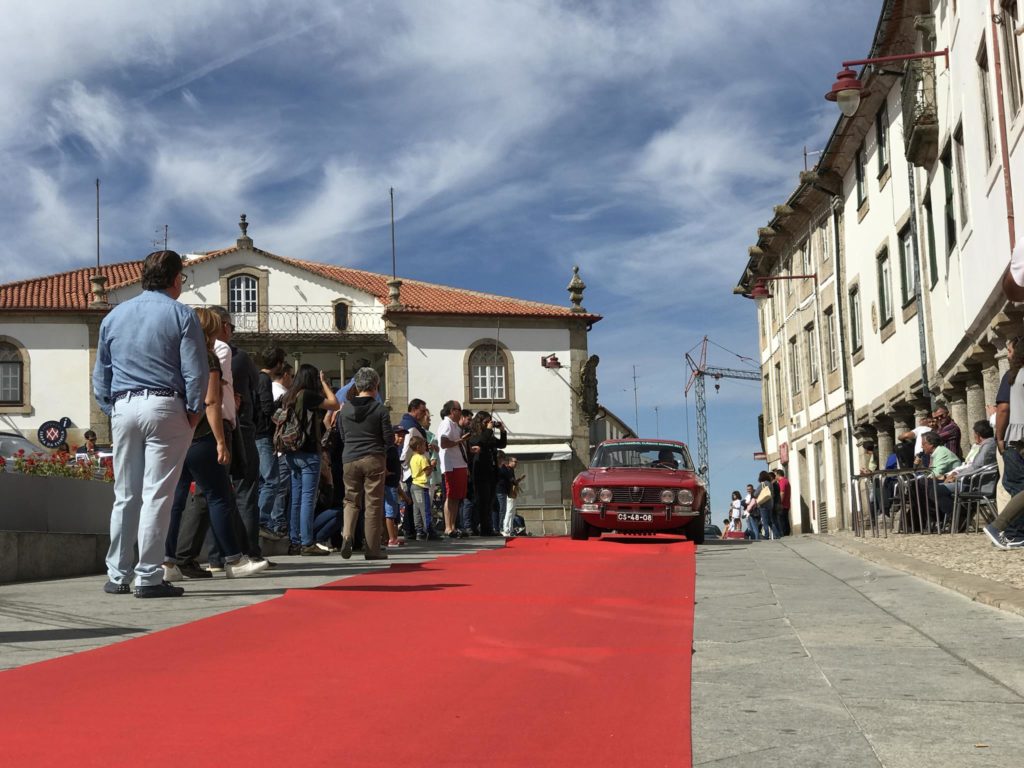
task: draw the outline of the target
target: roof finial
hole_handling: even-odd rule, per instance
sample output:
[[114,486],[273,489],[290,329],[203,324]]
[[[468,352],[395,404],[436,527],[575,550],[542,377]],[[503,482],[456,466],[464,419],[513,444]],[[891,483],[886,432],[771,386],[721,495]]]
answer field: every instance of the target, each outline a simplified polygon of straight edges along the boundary
[[579,274],[579,265],[573,266],[573,276],[566,289],[569,293],[572,306],[570,311],[574,313],[582,313],[587,312],[582,305],[583,295],[586,286]]
[[241,231],[241,236],[237,241],[237,247],[242,248],[251,248],[253,244],[252,239],[248,237],[247,233],[248,225],[247,218],[245,213],[241,213],[240,216],[239,226]]

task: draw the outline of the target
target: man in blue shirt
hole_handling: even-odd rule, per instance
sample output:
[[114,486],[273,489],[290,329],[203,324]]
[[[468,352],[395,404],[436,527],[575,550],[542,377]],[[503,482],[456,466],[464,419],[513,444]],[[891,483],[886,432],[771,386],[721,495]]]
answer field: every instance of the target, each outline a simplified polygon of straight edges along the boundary
[[[115,307],[102,321],[93,376],[94,395],[102,410],[111,418],[115,499],[111,517],[111,542],[106,561],[109,579],[103,590],[111,594],[130,594],[130,579],[134,571],[136,597],[177,597],[185,591],[165,582],[162,564],[173,495],[194,430],[204,410],[210,368],[204,336],[195,312],[177,301],[182,288],[182,260],[174,251],[158,251],[146,257],[142,270],[142,294]],[[138,563],[134,563],[134,548],[138,544]]]

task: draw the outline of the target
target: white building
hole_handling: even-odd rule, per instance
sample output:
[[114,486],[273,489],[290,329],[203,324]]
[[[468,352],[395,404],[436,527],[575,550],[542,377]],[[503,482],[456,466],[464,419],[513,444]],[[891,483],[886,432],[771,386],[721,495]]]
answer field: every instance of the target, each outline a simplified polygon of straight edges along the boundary
[[735,292],[752,296],[773,293],[759,311],[766,448],[772,466],[786,466],[794,489],[790,518],[795,529],[807,531],[850,524],[850,475],[860,470],[863,458],[856,444],[868,438],[876,442],[881,463],[893,451],[895,437],[943,401],[961,428],[966,451],[973,423],[985,417],[1005,365],[1004,340],[1021,332],[1021,311],[1004,300],[1001,285],[1022,200],[1019,190],[1024,152],[1019,146],[1024,124],[1018,2],[954,2],[950,0],[884,0],[873,44],[869,52],[839,51],[837,58],[878,57],[950,49],[948,56],[866,66],[859,76],[865,86],[860,105],[853,117],[840,117],[813,170],[801,173],[798,188],[759,232]]
[[[191,256],[185,260],[185,285],[180,301],[190,305],[227,306],[236,326],[236,343],[253,353],[271,345],[284,347],[296,363],[310,363],[327,371],[337,385],[361,365],[370,364],[382,374],[383,394],[397,423],[411,397],[424,398],[438,425],[443,402],[458,399],[466,409],[494,411],[509,429],[509,454],[518,456],[527,478],[518,505],[537,531],[564,533],[571,479],[589,460],[589,424],[596,414],[582,397],[589,328],[601,318],[582,308],[583,283],[576,274],[569,286],[571,306],[561,307],[386,276],[335,265],[282,257],[254,247],[243,215],[241,236],[233,247]],[[42,422],[69,418],[69,442],[80,442],[83,431],[92,427],[105,443],[110,425],[92,398],[90,383],[100,322],[110,306],[141,293],[141,261],[103,266],[106,288],[89,283],[96,269],[85,269],[0,286],[0,429],[15,430],[34,440]]]

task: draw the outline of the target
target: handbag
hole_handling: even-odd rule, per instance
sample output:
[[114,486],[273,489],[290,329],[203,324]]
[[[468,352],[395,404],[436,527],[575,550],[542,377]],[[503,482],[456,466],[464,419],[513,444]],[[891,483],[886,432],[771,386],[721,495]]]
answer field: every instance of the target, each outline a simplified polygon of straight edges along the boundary
[[762,485],[756,499],[758,506],[764,506],[771,502],[773,499],[771,488],[767,485]]

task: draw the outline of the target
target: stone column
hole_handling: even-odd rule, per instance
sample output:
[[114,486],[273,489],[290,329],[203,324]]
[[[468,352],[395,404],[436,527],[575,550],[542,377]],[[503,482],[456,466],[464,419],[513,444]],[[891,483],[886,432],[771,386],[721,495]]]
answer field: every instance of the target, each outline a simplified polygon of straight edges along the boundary
[[900,434],[913,430],[916,426],[914,412],[909,408],[900,408],[893,411],[892,418],[894,430],[894,437],[898,439]]
[[961,455],[965,455],[969,450],[971,429],[968,420],[968,411],[966,390],[961,386],[949,392],[948,404],[950,415],[961,429],[961,439],[960,443]]
[[885,416],[875,421],[874,424],[876,431],[876,453],[878,469],[883,469],[888,458],[894,451],[894,428],[893,421]]
[[992,365],[982,370],[982,372],[985,402],[987,406],[994,406],[996,402],[996,397],[1001,377],[997,360],[992,361]]
[[972,429],[975,422],[982,420],[987,420],[988,416],[986,412],[986,400],[984,384],[980,371],[971,374],[966,383],[966,393],[967,415],[966,424],[960,424],[964,439],[963,443],[969,448],[973,441],[973,434]]

